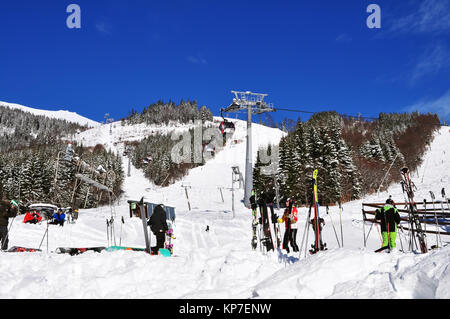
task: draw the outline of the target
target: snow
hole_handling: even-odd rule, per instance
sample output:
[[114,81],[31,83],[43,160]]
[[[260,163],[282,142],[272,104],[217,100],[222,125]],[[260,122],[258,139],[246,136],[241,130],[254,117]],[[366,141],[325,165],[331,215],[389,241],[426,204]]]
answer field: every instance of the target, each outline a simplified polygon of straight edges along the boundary
[[101,124],[97,122],[84,117],[76,113],[65,110],[54,111],[38,109],[12,103],[2,102],[0,100],[0,107],[3,107],[11,109],[17,109],[40,116],[44,116],[50,118],[56,119],[65,120],[72,123],[76,123],[82,126],[95,127]]
[[[400,185],[393,185],[388,191],[344,204],[342,215],[344,238],[344,248],[338,247],[331,223],[331,217],[339,233],[339,213],[337,207],[331,207],[329,216],[321,207],[321,215],[326,221],[323,237],[329,249],[312,256],[295,253],[288,254],[280,250],[264,255],[260,251],[251,249],[251,213],[242,203],[243,189],[235,190],[235,218],[231,210],[231,167],[237,164],[244,173],[246,122],[233,120],[236,124],[235,142],[231,143],[203,166],[193,169],[183,180],[165,188],[156,187],[145,178],[142,171],[131,166],[131,176],[125,179],[123,196],[114,208],[104,207],[80,211],[77,224],[67,224],[63,227],[49,225],[48,239],[43,237],[47,224],[25,225],[19,217],[14,221],[10,236],[10,246],[38,247],[42,240],[41,253],[0,253],[0,298],[157,298],[226,299],[336,298],[353,299],[372,298],[407,299],[430,298],[450,299],[450,246],[422,254],[397,252],[389,254],[372,252],[381,246],[379,235],[374,228],[364,249],[361,208],[362,202],[378,202],[392,195],[395,201],[403,201]],[[150,256],[144,253],[124,251],[95,253],[90,252],[74,257],[52,253],[58,247],[94,247],[107,245],[106,222],[112,213],[116,214],[115,235],[117,243],[134,247],[145,247],[141,220],[130,217],[126,200],[142,198],[149,201],[176,207],[177,218],[175,223],[174,258]],[[425,157],[424,163],[412,176],[418,188],[417,198],[428,198],[430,189],[440,196],[440,189],[448,185],[450,177],[450,161],[446,160],[450,136],[449,127],[443,127],[437,134]],[[95,145],[99,141],[118,152],[124,151],[120,141],[142,139],[157,127],[125,126],[116,123],[111,135],[109,125],[99,126],[78,135],[85,145]],[[278,142],[284,133],[279,130],[253,124],[253,153],[255,158],[258,146]],[[300,206],[297,244],[301,244],[308,209]],[[191,185],[188,189],[192,210],[189,211],[183,185]],[[128,157],[122,157],[126,173],[128,165]],[[400,247],[400,239],[406,242],[406,238],[400,233],[397,242]],[[434,236],[428,235],[429,246],[434,243]],[[217,187],[223,187],[224,203]],[[313,236],[310,230],[308,242],[312,244]],[[168,132],[176,128],[159,127]],[[119,222],[122,215],[126,223]]]

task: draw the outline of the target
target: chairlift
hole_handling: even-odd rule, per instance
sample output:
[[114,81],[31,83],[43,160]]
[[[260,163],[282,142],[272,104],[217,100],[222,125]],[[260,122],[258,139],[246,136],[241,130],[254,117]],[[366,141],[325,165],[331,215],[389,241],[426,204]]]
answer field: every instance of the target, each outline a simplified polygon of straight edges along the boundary
[[222,107],[221,112],[221,116],[223,119],[219,127],[219,129],[224,136],[227,134],[233,134],[235,131],[235,124],[232,122],[231,122],[224,118],[223,113],[224,109]]

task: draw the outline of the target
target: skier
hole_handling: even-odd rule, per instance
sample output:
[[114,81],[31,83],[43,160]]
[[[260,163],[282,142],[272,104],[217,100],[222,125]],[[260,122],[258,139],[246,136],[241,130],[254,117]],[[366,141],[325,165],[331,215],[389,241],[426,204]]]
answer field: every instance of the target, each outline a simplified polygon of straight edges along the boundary
[[289,244],[290,244],[294,252],[298,252],[299,250],[298,246],[296,242],[297,231],[298,211],[294,204],[294,200],[289,198],[288,198],[286,202],[286,208],[284,212],[283,217],[278,221],[285,224],[285,232],[283,240],[283,247],[288,253],[290,252],[289,248]]
[[385,206],[376,210],[376,220],[380,220],[382,236],[383,239],[382,248],[388,248],[392,251],[396,249],[397,225],[400,224],[400,216],[393,200],[390,197],[386,202]]
[[65,219],[65,215],[61,209],[58,209],[58,211],[54,213],[52,217],[54,219],[48,224],[56,225],[60,225],[62,228],[64,225]]
[[169,229],[166,220],[166,214],[162,206],[163,205],[159,205],[154,208],[154,211],[148,222],[151,230],[155,236],[157,240],[156,246],[151,248],[153,254],[157,254],[160,249],[164,249],[165,238],[166,234]]
[[38,211],[35,210],[27,212],[24,218],[23,223],[37,224],[37,223],[41,222],[42,218],[39,214]]
[[7,251],[8,247],[8,228],[9,218],[12,218],[16,216],[18,212],[18,205],[16,201],[12,199],[8,204],[8,201],[4,200],[0,201],[0,232],[1,250]]

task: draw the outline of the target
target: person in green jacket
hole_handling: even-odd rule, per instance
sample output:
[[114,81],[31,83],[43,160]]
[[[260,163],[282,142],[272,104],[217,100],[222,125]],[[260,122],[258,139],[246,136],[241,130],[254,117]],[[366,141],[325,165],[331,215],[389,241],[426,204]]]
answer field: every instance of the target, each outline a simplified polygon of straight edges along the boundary
[[400,224],[400,216],[393,200],[389,198],[384,206],[376,210],[376,214],[375,218],[380,221],[382,235],[383,240],[382,247],[389,247],[390,250],[396,250],[397,225]]
[[12,218],[16,216],[18,211],[18,204],[14,199],[9,202],[1,199],[0,204],[0,237],[1,247],[0,245],[1,250],[6,251],[8,248],[8,230],[9,218]]

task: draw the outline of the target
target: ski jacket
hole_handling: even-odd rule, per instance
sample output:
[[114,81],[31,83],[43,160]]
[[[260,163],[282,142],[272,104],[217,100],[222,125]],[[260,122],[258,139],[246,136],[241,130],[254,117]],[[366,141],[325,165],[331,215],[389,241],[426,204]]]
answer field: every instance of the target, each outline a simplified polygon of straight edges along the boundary
[[29,212],[25,215],[23,223],[27,223],[32,221],[35,220],[38,222],[39,222],[43,219],[42,218],[39,214],[40,213],[31,212]]
[[376,217],[375,215],[376,220],[380,220],[381,230],[383,232],[396,232],[396,227],[400,222],[400,216],[396,207],[392,206],[393,205],[386,204],[385,206],[376,210]]
[[166,214],[164,210],[161,205],[159,205],[154,208],[154,211],[152,215],[149,220],[148,225],[149,225],[151,230],[155,235],[159,233],[164,233],[168,231],[168,228]]
[[1,202],[0,200],[0,226],[8,226],[9,218],[15,217],[17,214],[17,209],[15,208],[11,208],[10,202],[2,200]]
[[61,221],[65,221],[65,215],[63,212],[62,214],[54,213],[52,217],[55,220],[59,222]]
[[[283,215],[282,220],[285,224],[285,228],[288,229],[289,225],[291,229],[297,229],[298,227],[297,220],[298,222],[298,211],[296,207],[294,206],[293,205],[291,213],[289,216],[289,208],[286,208],[286,209]],[[290,220],[290,224],[289,222]]]

